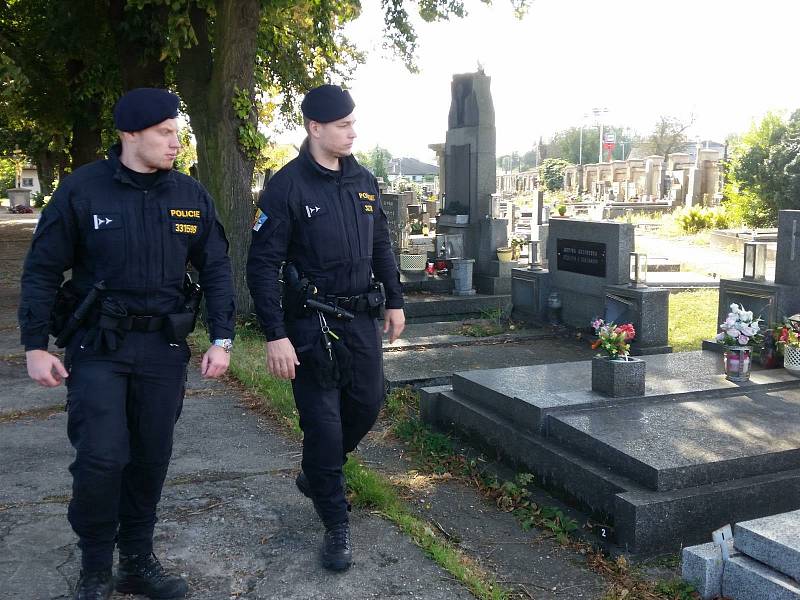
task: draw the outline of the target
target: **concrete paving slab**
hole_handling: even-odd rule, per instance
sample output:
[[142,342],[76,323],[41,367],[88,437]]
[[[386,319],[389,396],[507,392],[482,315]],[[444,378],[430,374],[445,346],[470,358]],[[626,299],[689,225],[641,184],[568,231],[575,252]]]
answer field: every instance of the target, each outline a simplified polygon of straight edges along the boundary
[[738,600],[800,600],[800,587],[797,582],[743,555],[739,555],[730,559],[725,565],[722,590],[724,596]]
[[[693,585],[703,600],[713,600],[721,595],[723,570],[724,566],[721,549],[716,543],[710,542],[704,544],[683,548],[681,555],[681,576],[683,580]],[[731,540],[727,541],[731,555],[735,554]]]
[[800,582],[800,511],[793,511],[735,524],[734,541],[737,550],[783,574]]
[[0,416],[23,411],[29,411],[48,407],[63,406],[66,401],[66,390],[62,387],[46,390],[31,380],[27,374],[27,368],[23,357],[16,357],[11,359],[0,360],[0,385],[2,385],[2,393],[0,393]]
[[[473,345],[484,345],[513,342],[526,342],[553,337],[551,333],[541,328],[525,328],[521,327],[513,331],[508,331],[497,335],[478,337],[459,334],[459,332],[465,321],[450,321],[446,322],[420,323],[411,323],[407,325],[401,338],[390,345],[387,338],[383,339],[383,351],[391,351],[424,349],[437,347]],[[471,319],[466,322],[473,324],[485,324],[489,322],[481,319]]]
[[[354,511],[352,518],[356,563],[347,574],[331,574],[320,568],[318,552],[323,532],[311,505],[293,486],[301,450],[299,442],[283,436],[274,424],[254,418],[251,412],[237,406],[237,396],[222,383],[201,381],[193,363],[183,413],[177,427],[174,453],[160,507],[160,522],[156,529],[156,548],[163,561],[185,575],[192,588],[190,598],[209,600],[229,597],[307,599],[395,598],[471,598],[470,593],[450,578],[392,525],[366,512]],[[59,413],[43,419],[24,419],[0,425],[0,598],[67,598],[78,577],[78,565],[75,539],[65,518],[71,483],[67,467],[74,454],[66,439],[66,414]]]

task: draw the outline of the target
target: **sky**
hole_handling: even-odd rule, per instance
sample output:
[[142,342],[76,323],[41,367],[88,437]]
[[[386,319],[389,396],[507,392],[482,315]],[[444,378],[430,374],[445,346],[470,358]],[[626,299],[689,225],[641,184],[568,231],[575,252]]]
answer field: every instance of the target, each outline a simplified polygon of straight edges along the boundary
[[[688,138],[723,141],[728,134],[744,131],[767,111],[800,109],[800,79],[797,75],[797,25],[800,21],[800,3],[793,0],[671,0],[667,3],[638,0],[534,0],[523,20],[515,19],[509,0],[495,0],[490,7],[476,0],[464,0],[469,16],[431,24],[416,18],[418,73],[413,74],[383,47],[383,17],[378,0],[362,0],[363,14],[344,31],[368,57],[348,84],[356,104],[357,152],[380,145],[396,156],[410,156],[433,163],[434,155],[427,144],[445,141],[452,74],[475,71],[480,63],[490,78],[497,132],[497,155],[530,150],[541,136],[546,141],[553,133],[566,127],[596,124],[593,108],[606,108],[605,123],[627,126],[644,135],[650,131],[661,114],[685,120],[694,119]],[[298,130],[280,135],[280,141],[300,144],[305,132]]]

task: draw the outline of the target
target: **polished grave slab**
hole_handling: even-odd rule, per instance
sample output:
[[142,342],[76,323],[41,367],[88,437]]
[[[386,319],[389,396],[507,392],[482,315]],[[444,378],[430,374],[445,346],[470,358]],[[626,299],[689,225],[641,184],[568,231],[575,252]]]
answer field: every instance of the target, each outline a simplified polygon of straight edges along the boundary
[[458,430],[486,450],[500,455],[518,467],[536,473],[540,482],[573,500],[596,519],[606,520],[617,544],[634,553],[653,554],[706,540],[712,530],[723,524],[800,508],[800,435],[794,425],[800,421],[800,381],[782,369],[754,371],[749,383],[735,384],[724,379],[721,356],[708,351],[646,356],[647,383],[644,397],[608,398],[590,391],[591,362],[516,367],[455,373],[450,387],[424,390],[421,406],[423,418],[441,427]]

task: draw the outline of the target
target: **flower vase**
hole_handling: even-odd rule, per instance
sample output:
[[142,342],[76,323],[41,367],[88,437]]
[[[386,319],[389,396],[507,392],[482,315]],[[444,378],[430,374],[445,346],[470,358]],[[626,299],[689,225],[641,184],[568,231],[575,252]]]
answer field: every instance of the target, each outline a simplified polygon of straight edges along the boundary
[[800,348],[787,345],[784,348],[784,366],[787,371],[793,375],[800,377]]
[[747,346],[732,346],[726,348],[724,352],[724,366],[726,379],[733,382],[744,382],[749,381],[751,366],[751,348]]
[[620,397],[643,396],[645,392],[645,385],[646,363],[642,360],[629,357],[611,359],[606,356],[595,356],[592,360],[592,390],[611,397]]

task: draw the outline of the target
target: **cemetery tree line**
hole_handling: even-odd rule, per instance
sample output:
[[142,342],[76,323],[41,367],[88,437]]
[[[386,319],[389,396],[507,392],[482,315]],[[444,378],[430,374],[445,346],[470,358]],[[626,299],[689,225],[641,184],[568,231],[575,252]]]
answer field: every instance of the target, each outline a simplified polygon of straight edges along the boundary
[[750,130],[740,138],[731,140],[732,148],[728,162],[726,184],[724,188],[725,202],[734,215],[752,227],[774,227],[777,223],[778,211],[784,209],[800,209],[800,109],[787,118],[775,113],[768,113],[760,123],[754,123]]
[[[0,156],[18,147],[40,167],[43,180],[52,181],[68,171],[97,158],[115,139],[111,116],[114,101],[124,90],[145,86],[169,86],[179,92],[197,142],[197,176],[215,198],[219,216],[229,232],[247,231],[253,210],[251,187],[255,165],[269,143],[258,123],[281,125],[298,122],[297,100],[305,91],[326,81],[345,82],[363,57],[355,45],[341,34],[343,26],[360,15],[359,0],[72,0],[68,2],[41,0],[0,0],[0,131]],[[404,0],[383,0],[386,43],[413,70],[417,38]],[[244,273],[248,236],[229,235],[239,309],[246,314],[250,305]],[[463,0],[423,0],[414,4],[423,20],[433,21],[466,14]],[[517,15],[524,12],[529,0],[510,0]]]

